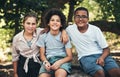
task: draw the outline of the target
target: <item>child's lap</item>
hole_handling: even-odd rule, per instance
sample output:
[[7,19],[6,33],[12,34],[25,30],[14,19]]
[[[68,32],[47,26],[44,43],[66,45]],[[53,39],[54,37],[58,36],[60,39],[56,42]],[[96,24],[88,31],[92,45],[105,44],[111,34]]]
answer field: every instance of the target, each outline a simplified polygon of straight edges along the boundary
[[101,70],[107,71],[113,68],[119,68],[119,67],[115,61],[116,60],[112,60],[114,59],[110,56],[109,56],[105,59],[105,63],[104,67],[100,66],[101,65],[96,64],[96,60],[102,55],[100,54],[94,54],[96,55],[92,55],[83,57],[79,60],[81,68],[87,73],[91,75],[95,74],[96,71]]
[[[71,63],[69,62],[67,63],[65,63],[60,66],[60,69],[64,69],[67,73],[71,73]],[[41,73],[45,73],[54,74],[54,71],[52,69],[49,73],[45,68],[43,64],[40,69],[40,73],[39,71],[40,75]],[[62,58],[65,58],[63,57],[55,56],[57,57],[52,57],[47,60],[52,64],[56,61]]]

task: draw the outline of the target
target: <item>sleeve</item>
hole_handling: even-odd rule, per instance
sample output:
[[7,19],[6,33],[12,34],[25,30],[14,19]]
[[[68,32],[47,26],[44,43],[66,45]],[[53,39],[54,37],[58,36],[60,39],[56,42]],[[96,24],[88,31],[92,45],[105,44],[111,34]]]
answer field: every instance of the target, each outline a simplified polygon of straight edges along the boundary
[[45,43],[46,33],[45,33],[41,35],[40,34],[38,41],[36,43],[37,46],[40,47],[45,47]]
[[12,47],[12,61],[18,61],[19,59],[19,54],[20,56],[19,52],[16,47],[17,45],[16,46],[17,42],[17,38],[13,38]]
[[96,34],[97,32],[97,41],[99,45],[101,48],[105,48],[108,47],[107,41],[106,41],[105,37],[100,29],[98,27]]

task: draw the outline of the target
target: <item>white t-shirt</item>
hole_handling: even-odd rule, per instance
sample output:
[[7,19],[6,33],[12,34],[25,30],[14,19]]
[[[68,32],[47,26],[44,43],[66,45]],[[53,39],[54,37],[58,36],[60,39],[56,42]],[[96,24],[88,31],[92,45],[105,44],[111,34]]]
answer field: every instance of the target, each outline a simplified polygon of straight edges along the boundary
[[108,46],[108,45],[105,38],[104,37],[101,30],[97,27],[93,25],[89,24],[88,29],[85,33],[81,33],[78,29],[76,24],[75,24],[68,26],[66,30],[72,42],[75,47],[78,54],[78,59],[82,58],[81,57],[90,55],[95,54],[101,54],[103,50],[103,48],[109,47]]

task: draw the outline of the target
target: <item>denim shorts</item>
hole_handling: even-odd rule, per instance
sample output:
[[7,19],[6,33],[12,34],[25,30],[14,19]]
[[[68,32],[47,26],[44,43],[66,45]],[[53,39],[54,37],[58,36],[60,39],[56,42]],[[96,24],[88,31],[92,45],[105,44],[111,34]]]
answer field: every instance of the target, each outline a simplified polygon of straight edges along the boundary
[[[68,62],[63,64],[59,67],[62,69],[64,69],[69,75],[71,72],[71,64],[72,63]],[[44,73],[48,73],[52,75],[54,75],[55,70],[54,72],[52,69],[49,73],[45,68],[43,64],[42,65],[40,69],[39,74]],[[55,56],[48,59],[48,61],[49,61],[51,65],[58,60],[63,58],[65,57]]]
[[101,65],[96,64],[96,60],[102,55],[100,54],[95,54],[93,55],[86,56],[82,57],[79,61],[80,63],[80,67],[87,73],[93,76],[95,73],[96,72],[99,70],[105,70],[103,71],[108,72],[108,70],[112,69],[113,68],[119,68],[119,67],[115,61],[111,56],[108,56],[105,60],[105,65],[103,66],[99,66]]

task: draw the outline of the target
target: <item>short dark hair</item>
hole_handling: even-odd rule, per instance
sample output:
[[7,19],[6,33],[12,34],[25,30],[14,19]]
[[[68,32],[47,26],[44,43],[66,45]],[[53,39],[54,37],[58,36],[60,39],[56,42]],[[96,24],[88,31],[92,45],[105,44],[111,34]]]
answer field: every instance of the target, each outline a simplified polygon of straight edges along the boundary
[[53,15],[58,15],[60,18],[62,26],[60,29],[61,30],[65,28],[66,28],[66,17],[65,16],[60,9],[55,8],[51,8],[53,9],[48,10],[44,17],[44,26],[47,28],[49,28],[48,24],[50,20]]
[[79,7],[74,11],[74,15],[77,13],[75,12],[82,10],[87,12],[87,16],[89,17],[89,13],[87,8],[83,7]]

